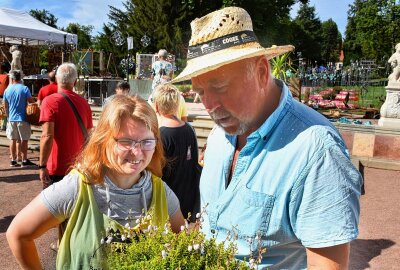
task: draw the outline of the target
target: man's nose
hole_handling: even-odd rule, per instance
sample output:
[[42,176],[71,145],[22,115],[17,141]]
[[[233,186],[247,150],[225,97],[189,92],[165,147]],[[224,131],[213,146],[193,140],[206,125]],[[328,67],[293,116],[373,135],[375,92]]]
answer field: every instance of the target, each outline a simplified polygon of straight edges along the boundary
[[207,91],[204,91],[203,95],[201,98],[203,104],[207,112],[211,112],[218,108],[220,106],[220,102],[218,98],[214,95],[211,93]]

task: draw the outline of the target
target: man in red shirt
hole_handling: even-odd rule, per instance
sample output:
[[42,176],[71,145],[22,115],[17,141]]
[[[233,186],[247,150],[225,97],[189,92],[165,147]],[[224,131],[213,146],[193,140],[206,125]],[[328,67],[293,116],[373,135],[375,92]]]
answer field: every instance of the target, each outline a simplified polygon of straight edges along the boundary
[[39,91],[37,98],[37,102],[40,108],[44,98],[52,94],[57,93],[58,90],[56,80],[56,73],[54,70],[48,73],[48,78],[49,84],[45,86],[42,87]]
[[49,96],[44,99],[41,105],[40,123],[42,123],[42,133],[40,141],[40,154],[39,161],[40,177],[44,188],[53,183],[59,181],[66,175],[69,168],[74,162],[75,158],[81,150],[84,144],[85,139],[83,133],[73,109],[66,98],[61,93],[67,95],[75,107],[82,120],[84,126],[88,132],[93,127],[92,118],[92,112],[90,106],[84,98],[73,92],[74,87],[77,79],[77,73],[76,66],[71,63],[64,63],[57,69],[56,76],[58,87],[58,93]]

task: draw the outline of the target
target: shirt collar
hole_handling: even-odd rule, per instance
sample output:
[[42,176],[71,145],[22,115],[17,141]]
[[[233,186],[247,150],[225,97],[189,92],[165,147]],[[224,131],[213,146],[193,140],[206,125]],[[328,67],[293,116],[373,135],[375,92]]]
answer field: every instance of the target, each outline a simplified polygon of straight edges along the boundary
[[[285,83],[284,84],[281,80],[275,79],[275,82],[281,90],[282,94],[281,93],[280,100],[278,106],[275,110],[266,120],[259,128],[249,135],[247,139],[253,139],[262,138],[266,139],[271,131],[273,130],[274,126],[280,122],[283,117],[292,105],[292,95],[289,90]],[[225,134],[226,139],[232,143],[235,144],[238,135],[230,135],[226,133]]]
[[292,96],[286,84],[279,80],[275,80],[275,83],[278,85],[282,92],[278,106],[275,110],[257,130],[250,134],[249,138],[260,137],[266,139],[271,131],[273,130],[274,126],[278,124],[291,106],[293,101],[292,100]]

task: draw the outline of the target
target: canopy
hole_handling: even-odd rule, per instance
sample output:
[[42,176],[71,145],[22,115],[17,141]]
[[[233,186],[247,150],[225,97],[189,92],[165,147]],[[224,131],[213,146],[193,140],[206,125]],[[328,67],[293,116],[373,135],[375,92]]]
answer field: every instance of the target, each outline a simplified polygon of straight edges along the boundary
[[0,42],[23,45],[41,45],[47,43],[51,43],[55,45],[65,44],[77,44],[77,35],[65,32],[49,26],[34,18],[26,12],[24,12],[7,8],[0,8]]

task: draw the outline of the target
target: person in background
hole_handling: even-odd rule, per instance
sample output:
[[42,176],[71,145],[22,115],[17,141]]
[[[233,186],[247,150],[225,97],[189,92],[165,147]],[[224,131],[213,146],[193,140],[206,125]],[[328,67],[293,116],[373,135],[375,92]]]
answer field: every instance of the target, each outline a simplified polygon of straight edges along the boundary
[[190,220],[194,222],[196,214],[200,212],[199,201],[199,182],[201,171],[198,162],[198,152],[197,139],[194,130],[189,124],[177,117],[180,93],[173,85],[160,85],[155,88],[153,99],[156,112],[159,116],[160,130],[162,140],[167,161],[167,165],[163,168],[163,179],[174,192],[179,199],[182,212],[186,219],[191,213]]
[[172,191],[160,178],[164,161],[163,149],[155,113],[148,103],[138,96],[128,97],[118,95],[104,108],[97,126],[84,149],[75,162],[74,169],[62,180],[45,189],[14,218],[7,231],[7,240],[12,251],[22,269],[42,269],[34,240],[56,225],[69,218],[68,225],[61,241],[57,257],[57,269],[104,269],[104,260],[103,253],[97,252],[102,245],[102,236],[106,235],[109,228],[122,232],[127,223],[132,227],[139,227],[135,220],[145,215],[151,214],[153,225],[161,227],[169,220],[172,231],[178,233],[185,222],[180,209],[178,199]]
[[42,87],[39,91],[37,98],[37,102],[40,108],[44,98],[50,95],[58,92],[58,89],[56,81],[56,72],[57,71],[53,70],[52,71],[48,73],[48,78],[49,84]]
[[103,107],[107,104],[117,95],[123,95],[128,96],[130,92],[130,85],[128,82],[124,81],[121,81],[117,83],[115,90],[115,94],[108,97],[103,101]]
[[64,63],[58,67],[56,74],[56,78],[58,89],[58,93],[49,96],[44,99],[41,105],[41,112],[39,121],[42,125],[42,133],[40,141],[39,174],[44,188],[53,183],[61,180],[66,174],[69,167],[73,164],[76,157],[82,149],[85,141],[84,136],[73,109],[65,97],[61,93],[67,95],[76,109],[83,123],[84,128],[89,132],[93,126],[92,119],[92,112],[90,106],[84,98],[73,92],[77,79],[77,70],[75,65],[71,63]]
[[6,131],[7,137],[10,141],[10,154],[11,158],[10,165],[12,167],[20,166],[16,158],[21,155],[21,167],[30,166],[36,166],[36,164],[30,161],[27,156],[28,144],[31,134],[31,129],[30,125],[26,120],[26,104],[35,102],[34,98],[32,98],[29,88],[22,83],[22,71],[18,70],[11,70],[9,74],[10,80],[11,82],[5,91],[3,98],[5,111],[8,121]]
[[[158,53],[158,57],[159,59],[152,64],[152,74],[151,78],[153,79],[152,86],[152,93],[149,98],[149,103],[154,107],[152,99],[154,90],[155,90],[156,86],[169,82],[171,80],[173,73],[173,67],[171,63],[167,61],[168,52],[164,49],[160,49]],[[177,113],[178,118],[186,122],[188,121],[188,113],[186,103],[184,97],[180,94],[179,101],[179,105]]]
[[[91,108],[85,99],[72,91],[77,81],[77,70],[75,65],[71,63],[64,63],[57,68],[56,77],[58,92],[46,97],[41,104],[40,121],[42,125],[42,132],[40,142],[39,169],[39,175],[44,189],[52,184],[61,180],[67,173],[69,169],[74,163],[76,157],[81,151],[86,140],[84,133],[89,133],[93,126]],[[65,229],[66,222],[58,227],[60,241]],[[50,248],[57,251],[59,242],[55,243],[51,243]],[[80,123],[74,111],[74,107],[82,122]],[[68,98],[72,104],[66,99]]]
[[152,66],[152,74],[151,79],[153,79],[152,87],[153,91],[157,85],[170,81],[172,77],[173,73],[173,67],[171,63],[167,61],[168,52],[164,49],[160,49],[157,55],[158,55],[158,60],[153,63]]
[[199,94],[207,111],[218,126],[208,137],[203,169],[200,182],[201,206],[207,206],[202,227],[208,237],[215,237],[217,242],[224,241],[232,230],[237,234],[237,259],[252,256],[259,260],[258,269],[348,269],[349,261],[350,242],[357,238],[360,209],[361,175],[352,164],[347,148],[337,129],[322,115],[294,99],[286,85],[272,76],[269,59],[294,50],[292,45],[264,48],[258,43],[249,14],[243,8],[227,7],[191,21],[192,36],[189,42],[187,66],[171,83],[192,79],[193,90]]
[[[3,62],[0,62],[0,95],[1,101],[2,101],[3,95],[9,84],[9,75],[5,65],[7,63]],[[6,130],[7,122],[7,116],[6,116],[4,107],[3,102],[1,102],[0,107],[1,112],[2,110],[0,117],[0,129],[4,131]]]

